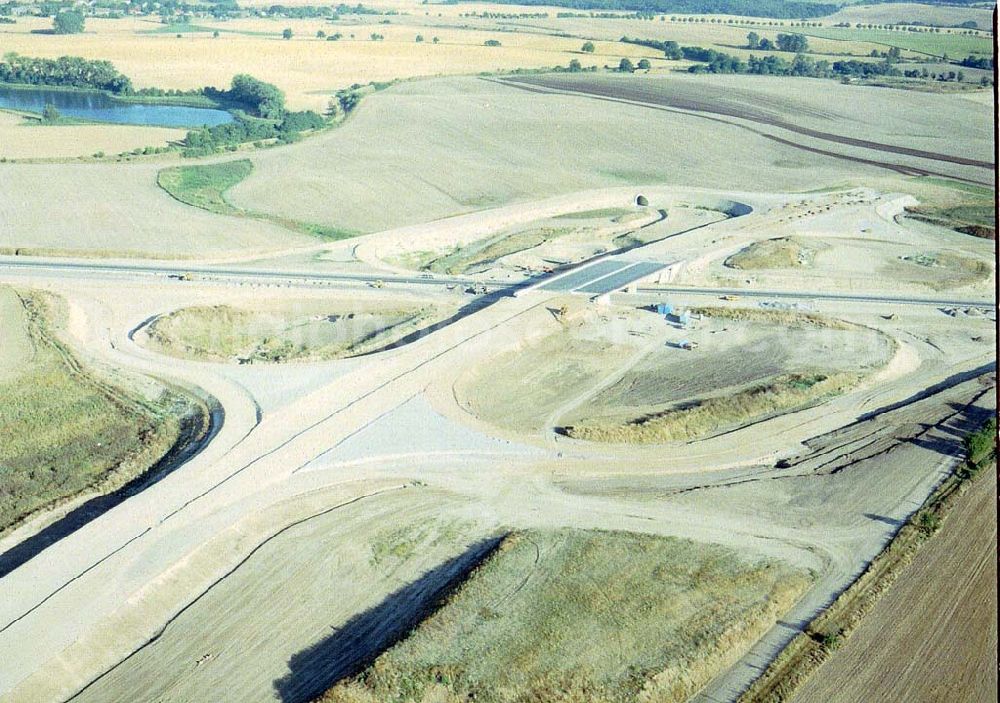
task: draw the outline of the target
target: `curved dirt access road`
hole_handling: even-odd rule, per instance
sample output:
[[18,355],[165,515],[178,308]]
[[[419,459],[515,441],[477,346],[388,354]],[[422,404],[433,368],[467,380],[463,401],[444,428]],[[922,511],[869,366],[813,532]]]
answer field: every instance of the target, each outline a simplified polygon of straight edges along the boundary
[[[905,175],[947,175],[918,165],[927,161],[972,168],[962,180],[987,185],[993,184],[987,178],[995,169],[995,163],[984,159],[901,146],[838,134],[794,123],[779,117],[779,111],[747,107],[748,102],[739,102],[721,89],[702,84],[695,86],[683,80],[671,81],[668,87],[635,80],[602,76],[590,78],[552,75],[498,79],[505,84],[527,90],[586,96],[595,99],[636,105],[654,109],[665,109],[699,115],[717,115],[715,121],[742,126],[760,136],[807,151],[889,169]],[[763,132],[747,127],[744,122],[776,129],[825,143],[837,144],[866,152],[889,153],[916,159],[907,163],[886,162],[842,152],[834,152],[782,137],[771,132]],[[736,122],[721,118],[734,118]]]
[[[988,320],[955,320],[924,305],[898,307],[897,336],[911,331],[916,362],[847,397],[705,441],[644,448],[565,445],[562,457],[542,437],[536,442],[482,428],[446,397],[463,365],[484,362],[502,346],[531,335],[560,298],[543,292],[498,301],[401,348],[359,359],[309,366],[289,384],[286,368],[241,369],[165,359],[135,345],[128,333],[183,296],[247,295],[207,281],[151,283],[147,275],[77,280],[62,270],[32,281],[66,295],[74,314],[69,328],[83,350],[108,362],[197,384],[220,400],[227,413],[222,431],[203,452],[168,477],[48,548],[0,580],[0,694],[16,701],[65,700],[126,660],[212,585],[242,578],[238,565],[263,544],[300,518],[349,501],[420,482],[456,497],[457,514],[483,526],[574,526],[667,534],[718,543],[816,570],[821,582],[797,608],[796,619],[821,606],[856,573],[886,537],[887,524],[864,517],[864,512],[901,519],[953,462],[954,433],[908,435],[893,443],[897,429],[922,422],[935,428],[980,389],[971,380],[911,411],[915,394],[960,372],[995,360],[984,344],[969,341],[969,325],[988,327]],[[772,467],[777,457],[818,454],[824,447],[804,444],[891,403],[901,403],[907,413],[875,416],[841,444],[864,447],[868,430],[873,428],[894,460],[885,462],[885,452],[834,473],[813,470],[803,461],[787,476]],[[741,227],[770,227],[764,209],[758,215],[724,221],[693,233],[697,239],[738,234]],[[674,489],[661,501],[662,485],[653,491],[595,492],[609,477],[664,481]],[[831,313],[876,319],[881,309],[830,301]],[[290,547],[303,562],[314,558],[315,545],[300,539]],[[298,593],[295,571],[280,573],[280,593]],[[665,255],[687,246],[687,234],[655,245]],[[382,596],[387,585],[373,578],[357,587]],[[249,648],[272,668],[276,653]],[[264,625],[247,636],[264,643],[270,633]],[[294,615],[313,628],[317,613]],[[230,617],[244,619],[238,602]],[[585,483],[567,491],[567,479]]]

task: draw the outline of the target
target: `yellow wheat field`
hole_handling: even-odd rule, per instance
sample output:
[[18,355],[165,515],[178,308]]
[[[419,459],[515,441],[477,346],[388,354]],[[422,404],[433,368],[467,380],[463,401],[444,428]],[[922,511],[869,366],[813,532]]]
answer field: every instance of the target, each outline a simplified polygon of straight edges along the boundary
[[17,114],[0,111],[0,157],[5,159],[88,157],[100,152],[111,155],[149,146],[165,146],[168,142],[182,139],[186,132],[179,129],[125,125],[68,125],[34,126]]

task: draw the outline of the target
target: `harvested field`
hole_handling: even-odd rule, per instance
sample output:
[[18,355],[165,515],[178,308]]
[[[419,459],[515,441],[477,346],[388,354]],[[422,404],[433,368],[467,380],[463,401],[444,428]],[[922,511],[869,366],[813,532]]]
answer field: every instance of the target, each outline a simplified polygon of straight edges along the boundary
[[355,236],[355,232],[303,222],[292,218],[283,218],[235,207],[226,199],[226,192],[247,177],[252,170],[253,164],[248,158],[234,161],[167,168],[157,174],[157,184],[179,202],[219,214],[244,217],[268,222],[293,231],[330,240],[349,238]]
[[[684,164],[686,183],[697,185],[739,180],[717,160],[693,157],[690,149],[683,149],[669,134],[681,128],[704,154],[717,153],[718,134],[685,118],[646,115],[642,110],[626,106],[587,105],[573,99],[534,96],[480,80],[456,79],[399,85],[371,96],[342,128],[290,147],[254,154],[255,172],[228,194],[234,205],[368,231],[421,222],[463,212],[592,187],[654,181],[677,182],[677,170]],[[805,183],[805,173],[787,161],[791,154],[761,142],[752,145],[757,163],[779,181]],[[552,113],[567,115],[568,124],[555,131],[543,127],[543,115]],[[634,152],[634,134],[647,134],[649,152],[659,155],[651,160]],[[442,169],[434,166],[442,161],[464,164],[462,169]],[[272,185],[275,178],[288,185],[279,198]],[[504,104],[505,119],[498,123],[494,118],[496,105]],[[385,131],[398,135],[398,143],[386,144]],[[736,140],[729,148],[743,151],[744,146]],[[743,156],[751,159],[749,146]]]
[[997,671],[996,474],[990,467],[958,500],[938,533],[925,544],[876,606],[861,622],[848,640],[812,675],[792,698],[795,703],[828,701],[838,698],[880,701],[989,701],[997,698]]
[[4,371],[0,377],[0,533],[33,512],[84,491],[112,483],[119,484],[147,469],[173,446],[180,433],[179,416],[192,411],[182,399],[151,382],[140,390],[124,387],[120,376],[116,386],[84,369],[72,353],[53,334],[54,301],[37,294],[16,293],[8,288],[0,288],[0,310],[2,314]]
[[811,577],[774,561],[748,561],[725,548],[676,539],[615,532],[561,530],[515,533],[437,612],[360,674],[333,687],[321,700],[330,703],[404,703],[475,700],[487,703],[512,700],[609,701],[619,702],[645,700],[684,701],[743,652],[800,597]]
[[0,206],[0,249],[42,249],[66,253],[95,250],[121,255],[154,255],[184,258],[225,253],[249,254],[254,251],[315,244],[314,238],[263,222],[236,220],[190,207],[173,199],[156,186],[157,167],[152,165],[74,164],[0,164],[0,190],[5,196]]
[[[803,137],[834,145],[834,152],[850,160],[881,164],[904,173],[910,168],[915,174],[930,166],[916,166],[911,157],[944,165],[932,167],[948,169],[948,164],[963,165],[969,178],[985,183],[993,169],[992,156],[981,128],[988,123],[988,113],[977,121],[978,140],[948,140],[946,122],[935,122],[937,109],[955,114],[969,107],[940,95],[921,94],[895,101],[889,96],[851,86],[835,84],[809,94],[781,90],[787,79],[733,82],[729,76],[717,77],[709,86],[687,77],[656,77],[643,80],[623,80],[621,76],[579,76],[553,75],[506,78],[508,84],[566,91],[604,99],[636,101],[668,109],[672,108],[746,121],[769,128],[777,128],[786,140],[795,135],[790,144],[800,143]],[[880,119],[864,132],[872,138],[861,139],[845,124],[856,120],[858,111],[846,112],[845,105],[875,110]],[[905,146],[899,143],[899,133],[922,135],[907,138]],[[855,147],[863,157],[844,151],[843,147]],[[845,128],[840,132],[832,131],[839,120]],[[923,101],[933,101],[935,106],[923,105]],[[858,101],[865,103],[865,108],[858,107]],[[939,176],[934,170],[923,172]]]
[[0,158],[11,159],[47,159],[81,157],[90,157],[100,153],[111,155],[149,146],[160,147],[181,139],[186,135],[184,130],[157,127],[118,125],[52,125],[40,126],[13,113],[0,111]]
[[[379,18],[365,18],[365,22],[339,26],[322,19],[250,18],[218,22],[199,19],[196,26],[204,31],[189,32],[167,27],[152,19],[88,20],[86,33],[56,36],[28,33],[32,29],[51,29],[50,18],[26,18],[11,26],[0,25],[4,50],[35,57],[54,58],[67,55],[109,60],[139,88],[192,89],[207,86],[227,87],[235,74],[247,73],[278,86],[287,94],[290,108],[323,111],[335,91],[355,83],[528,68],[566,66],[572,58],[579,58],[580,40],[527,33],[513,33],[407,23],[399,17],[390,25],[378,24]],[[612,45],[615,54],[596,57],[592,63],[616,63],[621,56],[658,58],[662,53],[645,47]],[[344,34],[340,41],[327,41],[316,37],[317,30]],[[286,41],[280,36],[285,27],[293,29],[293,39]],[[489,38],[502,42],[500,47],[483,46]],[[382,34],[384,41],[370,41],[372,33]],[[428,41],[415,43],[416,34],[424,34]],[[214,29],[222,36],[212,38]]]
[[[401,84],[369,96],[342,127],[298,144],[253,154],[254,172],[227,194],[235,206],[347,229],[373,231],[426,221],[483,208],[603,186],[654,183],[734,189],[747,188],[747,175],[731,163],[754,164],[754,180],[773,190],[814,189],[887,173],[870,162],[902,163],[906,172],[944,171],[990,181],[993,170],[924,159],[828,141],[764,125],[753,134],[742,124],[719,124],[724,115],[685,114],[570,95],[538,94],[478,79],[454,78]],[[824,90],[802,93],[796,80],[721,76],[632,76],[624,79],[608,75],[576,79],[571,76],[525,77],[517,80],[580,88],[593,84],[595,89],[649,93],[651,101],[697,98],[711,110],[730,110],[752,104],[755,116],[837,136],[864,133],[880,144],[899,143],[899,133],[919,135],[904,141],[923,150],[983,162],[992,159],[991,108],[973,105],[947,96],[882,91],[824,81]],[[559,129],[553,129],[544,116],[562,114]],[[886,115],[886,120],[858,122],[867,115]],[[497,105],[503,105],[504,121],[495,120]],[[462,168],[440,169],[441,162],[461,164]],[[954,134],[953,124],[963,124],[961,135]],[[817,152],[842,152],[846,159]],[[848,113],[844,105],[860,106]]]
[[145,328],[148,346],[156,351],[181,358],[235,363],[313,361],[354,356],[386,347],[444,316],[445,310],[433,306],[417,307],[401,304],[396,310],[386,305],[333,303],[303,299],[246,307],[223,305],[183,308],[157,318]]
[[842,8],[836,13],[824,19],[824,22],[835,23],[839,22],[885,24],[905,24],[918,22],[945,27],[953,27],[969,20],[976,22],[979,28],[988,29],[992,22],[991,10],[983,7],[911,3],[895,3],[891,2],[872,5],[852,4]]
[[992,55],[992,42],[989,36],[972,36],[957,34],[900,31],[871,29],[825,27],[805,29],[802,33],[812,37],[850,42],[863,42],[897,47],[906,50],[939,57],[948,56],[955,57],[975,54]]

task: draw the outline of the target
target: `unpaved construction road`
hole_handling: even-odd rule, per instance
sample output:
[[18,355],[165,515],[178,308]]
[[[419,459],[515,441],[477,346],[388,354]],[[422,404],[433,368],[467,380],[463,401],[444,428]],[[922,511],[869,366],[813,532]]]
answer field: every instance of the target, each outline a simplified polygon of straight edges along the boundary
[[[130,334],[152,316],[192,301],[212,300],[223,289],[211,282],[151,280],[146,273],[74,278],[72,270],[35,270],[30,285],[56,291],[69,303],[68,333],[75,348],[91,362],[120,366],[200,388],[225,408],[225,421],[210,444],[179,469],[40,552],[0,580],[0,697],[11,701],[224,699],[303,700],[349,666],[320,670],[314,646],[342,627],[344,639],[330,656],[376,649],[397,630],[391,623],[355,618],[375,607],[376,620],[406,622],[468,551],[507,527],[592,527],[674,535],[732,546],[744,552],[776,557],[817,572],[818,582],[793,611],[736,666],[704,691],[704,700],[730,700],[790,635],[852,579],[958,460],[961,434],[996,406],[993,345],[968,340],[971,332],[988,337],[991,320],[948,317],[928,304],[885,303],[899,316],[890,322],[858,301],[826,300],[824,314],[858,318],[891,334],[901,346],[892,362],[855,391],[818,405],[698,441],[643,447],[552,441],[548,434],[507,432],[487,425],[458,406],[452,389],[463,370],[544,330],[561,304],[559,293],[501,297],[402,347],[366,357],[281,369],[265,365],[238,367],[167,359],[139,346]],[[699,239],[767,231],[775,225],[767,203],[783,202],[782,196],[761,196],[758,212],[698,230]],[[39,519],[0,541],[0,551],[8,551],[45,525]],[[476,215],[425,225],[436,236],[449,227],[474,228]],[[655,246],[659,256],[686,245],[679,236]],[[0,268],[0,280],[24,286],[24,274]],[[341,599],[311,592],[317,582],[346,595]],[[371,562],[384,542],[388,554],[409,560]],[[498,218],[489,211],[477,215],[486,231]],[[421,572],[442,566],[439,579],[420,580]],[[324,521],[330,531],[326,539],[308,530]],[[302,291],[274,287],[270,296],[297,295]],[[774,469],[775,459],[785,457],[791,468]],[[385,536],[386,527],[402,528],[403,535]],[[229,286],[226,295],[247,295]]]

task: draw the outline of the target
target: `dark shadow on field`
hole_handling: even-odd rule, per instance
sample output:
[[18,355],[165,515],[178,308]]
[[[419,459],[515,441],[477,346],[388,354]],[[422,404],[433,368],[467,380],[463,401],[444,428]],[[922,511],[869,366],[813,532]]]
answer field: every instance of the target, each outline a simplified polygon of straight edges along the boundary
[[[927,426],[919,433],[907,441],[913,444],[944,455],[957,456],[963,456],[965,451],[965,438],[970,434],[980,429],[989,419],[995,415],[996,410],[972,404],[966,406],[959,403],[950,402],[946,405],[956,414],[936,426]],[[937,436],[928,436],[931,429],[935,430]]]
[[368,356],[404,346],[451,325],[465,317],[485,308],[503,298],[508,297],[519,288],[528,286],[534,281],[530,279],[520,283],[503,287],[497,290],[478,297],[464,305],[451,316],[410,333],[391,343],[363,353],[355,355],[353,359]]
[[870,520],[883,523],[896,528],[902,527],[905,521],[889,517],[866,512],[862,514]]
[[55,31],[52,29],[33,29],[28,33],[35,35],[55,35]]
[[464,553],[441,564],[392,594],[375,607],[353,617],[331,635],[306,649],[292,655],[288,664],[289,674],[274,681],[275,692],[283,703],[300,703],[315,699],[338,681],[358,673],[371,663],[378,655],[406,636],[426,617],[439,607],[445,597],[452,593],[471,571],[494,552],[504,537],[497,536],[474,543]]
[[918,401],[932,396],[951,387],[997,370],[997,363],[993,361],[968,371],[955,374],[936,384],[916,393],[908,398],[882,407],[862,415],[853,423],[844,428],[859,424],[883,414],[906,406]]
[[224,415],[221,407],[213,403],[207,416],[199,414],[187,416],[181,420],[180,436],[174,446],[145,472],[111,493],[96,496],[86,501],[43,529],[0,554],[0,579],[39,554],[53,544],[83,527],[109,510],[164,478],[200,452],[214,437],[222,426]]

